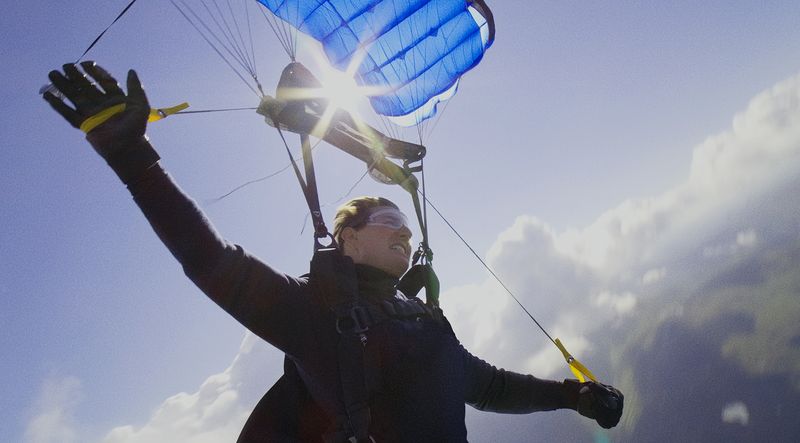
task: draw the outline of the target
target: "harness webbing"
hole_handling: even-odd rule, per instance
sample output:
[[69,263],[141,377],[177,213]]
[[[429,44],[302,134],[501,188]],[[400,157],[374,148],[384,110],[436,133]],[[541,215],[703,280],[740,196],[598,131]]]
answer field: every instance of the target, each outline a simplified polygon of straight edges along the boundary
[[342,391],[342,409],[335,414],[336,429],[325,437],[326,442],[338,443],[353,437],[357,443],[369,442],[370,411],[364,373],[364,345],[366,341],[365,331],[369,328],[361,322],[358,286],[354,262],[348,257],[343,256],[336,247],[316,248],[311,263],[309,283],[311,283],[313,294],[321,299],[332,311],[336,319],[336,329],[339,335],[336,356],[337,364]]
[[333,239],[326,226],[321,212],[314,169],[313,158],[309,137],[307,134],[301,134],[301,142],[305,173],[305,180],[303,177],[281,129],[279,124],[276,128],[284,144],[292,166],[300,186],[305,198],[314,227],[315,247],[315,251],[323,246],[319,240],[326,237]]

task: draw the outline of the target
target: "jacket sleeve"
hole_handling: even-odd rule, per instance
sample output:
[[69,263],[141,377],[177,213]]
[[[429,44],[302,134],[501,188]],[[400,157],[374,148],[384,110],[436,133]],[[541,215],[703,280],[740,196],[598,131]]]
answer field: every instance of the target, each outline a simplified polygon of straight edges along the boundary
[[296,333],[297,321],[307,315],[310,298],[306,281],[290,277],[276,270],[247,253],[239,246],[230,243],[221,238],[194,202],[183,193],[159,164],[155,163],[140,174],[128,187],[136,202],[159,237],[183,267],[185,273],[206,295],[250,330],[285,353],[295,356],[305,346],[297,341],[303,339]]
[[466,366],[465,402],[478,410],[502,413],[521,414],[565,408],[574,409],[577,403],[577,392],[573,393],[564,383],[555,381],[539,379],[531,375],[524,375],[497,368],[471,354],[462,347]]

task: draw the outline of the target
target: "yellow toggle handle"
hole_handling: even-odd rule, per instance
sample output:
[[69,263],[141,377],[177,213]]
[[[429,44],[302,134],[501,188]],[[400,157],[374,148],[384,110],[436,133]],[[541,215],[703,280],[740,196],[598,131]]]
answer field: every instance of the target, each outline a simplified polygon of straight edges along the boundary
[[165,108],[151,109],[149,114],[148,121],[149,122],[157,121],[179,112],[189,107],[189,105],[186,101],[173,107]]
[[[83,132],[87,133],[94,129],[105,122],[112,117],[123,112],[126,108],[126,103],[121,103],[105,109],[87,118],[81,123],[80,128]],[[151,109],[148,118],[148,122],[157,121],[179,112],[189,107],[189,103],[185,102],[175,106],[166,108]]]
[[554,341],[559,350],[561,351],[572,372],[580,382],[585,382],[587,378],[594,382],[599,383],[593,373],[569,353],[561,342],[557,337]]

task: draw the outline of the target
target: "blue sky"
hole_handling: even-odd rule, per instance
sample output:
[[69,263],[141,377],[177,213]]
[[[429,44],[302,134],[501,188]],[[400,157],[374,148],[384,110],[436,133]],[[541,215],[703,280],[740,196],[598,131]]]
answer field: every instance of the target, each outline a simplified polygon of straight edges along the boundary
[[[800,65],[800,6],[795,2],[596,2],[533,2],[491,1],[498,37],[482,63],[465,77],[458,93],[427,140],[426,178],[431,199],[522,297],[536,315],[590,365],[597,360],[603,379],[624,384],[605,345],[606,333],[641,321],[653,283],[684,277],[670,285],[693,285],[678,259],[690,246],[710,261],[768,245],[771,232],[748,205],[765,195],[791,203],[792,197],[777,192],[799,172],[797,84]],[[247,411],[277,377],[281,356],[259,344],[189,283],[137,210],[124,188],[79,134],[60,119],[36,94],[48,71],[76,58],[127,1],[11,3],[2,16],[4,67],[0,199],[0,384],[0,441],[217,441],[235,436]],[[249,187],[214,205],[206,202],[244,182],[287,165],[278,136],[253,112],[176,117],[152,125],[149,133],[170,172],[225,235],[289,274],[304,274],[312,249],[307,233],[300,235],[306,209],[291,173]],[[167,2],[140,1],[89,55],[121,78],[130,66],[138,70],[152,103],[161,107],[188,100],[194,109],[256,105],[256,99]],[[475,353],[499,365],[552,378],[569,377],[556,352],[508,300],[442,222],[431,219],[431,237],[443,289],[443,303],[462,341]],[[334,203],[363,172],[361,165],[330,149],[318,153],[322,202]],[[469,413],[470,434],[477,441],[486,441],[485,426],[510,423],[519,430],[531,423],[546,427],[552,414],[509,418]],[[269,90],[288,61],[272,38],[259,42],[259,76]],[[382,194],[411,208],[402,192],[365,180],[353,194]],[[800,239],[800,216],[780,220],[788,235]],[[163,425],[167,422],[195,423],[196,433]]]

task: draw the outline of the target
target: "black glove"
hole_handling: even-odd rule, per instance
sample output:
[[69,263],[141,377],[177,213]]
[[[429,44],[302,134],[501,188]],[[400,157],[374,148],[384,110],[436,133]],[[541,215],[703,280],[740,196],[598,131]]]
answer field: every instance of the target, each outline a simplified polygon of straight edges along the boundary
[[612,386],[589,381],[581,383],[576,380],[565,380],[565,384],[572,393],[572,397],[575,398],[575,409],[582,415],[588,418],[596,420],[599,425],[605,429],[609,429],[617,425],[621,417],[623,410],[624,395],[618,390]]
[[126,95],[112,76],[93,62],[87,61],[81,63],[81,67],[89,77],[83,73],[73,64],[63,64],[63,74],[58,71],[51,71],[48,75],[52,83],[75,107],[73,108],[49,91],[43,94],[43,98],[74,127],[79,128],[89,119],[108,109],[121,104],[125,105],[124,110],[106,120],[94,128],[81,128],[87,131],[87,139],[94,148],[108,163],[125,183],[129,183],[136,176],[157,162],[159,157],[145,137],[145,131],[150,109],[149,103],[136,73],[132,70],[128,71],[127,84],[128,94]]

